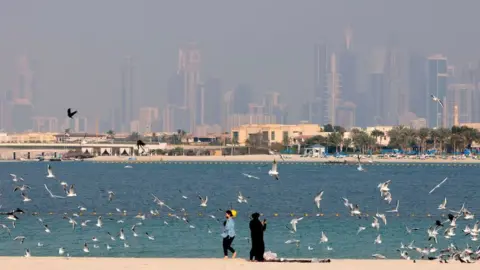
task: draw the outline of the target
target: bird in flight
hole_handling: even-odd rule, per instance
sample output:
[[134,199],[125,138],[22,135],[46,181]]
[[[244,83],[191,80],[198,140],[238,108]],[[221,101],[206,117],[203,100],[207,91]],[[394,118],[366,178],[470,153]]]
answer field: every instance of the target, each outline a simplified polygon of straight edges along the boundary
[[72,112],[71,108],[68,108],[67,113],[68,117],[71,118],[78,112],[76,111],[74,111]]
[[431,96],[432,100],[436,102],[443,108],[444,106],[443,102],[437,97],[435,95],[431,94]]
[[140,151],[140,147],[142,149],[142,153],[146,152],[145,151],[144,147],[145,145],[145,144],[142,140],[138,140],[136,144],[137,146],[137,150]]

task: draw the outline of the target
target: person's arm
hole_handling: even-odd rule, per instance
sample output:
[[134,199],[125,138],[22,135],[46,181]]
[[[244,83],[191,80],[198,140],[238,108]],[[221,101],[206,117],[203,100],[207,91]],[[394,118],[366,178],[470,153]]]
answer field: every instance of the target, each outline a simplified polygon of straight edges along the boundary
[[267,223],[266,218],[262,223],[263,227],[263,231],[265,231],[267,227]]

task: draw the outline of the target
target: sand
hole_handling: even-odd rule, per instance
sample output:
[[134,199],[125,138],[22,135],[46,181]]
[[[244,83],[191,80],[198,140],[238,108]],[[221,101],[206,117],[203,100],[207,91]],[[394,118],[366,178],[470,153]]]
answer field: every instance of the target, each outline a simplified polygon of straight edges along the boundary
[[92,270],[99,269],[104,270],[109,269],[113,270],[122,269],[154,270],[162,269],[189,270],[194,269],[217,270],[270,269],[280,270],[285,269],[301,269],[344,270],[373,270],[377,269],[400,270],[421,270],[452,269],[452,264],[455,264],[455,269],[478,269],[478,263],[466,264],[461,264],[453,262],[446,265],[435,261],[418,261],[414,264],[412,261],[398,260],[334,260],[330,263],[252,263],[242,259],[229,260],[219,259],[183,259],[153,258],[76,258],[34,257],[27,258],[21,257],[0,257],[0,263],[2,269],[29,270],[35,269],[42,270],[83,270],[87,269]]
[[[225,156],[141,156],[135,157],[137,162],[158,162],[163,161],[167,162],[171,161],[184,162],[270,162],[275,158],[278,162],[289,162],[293,163],[306,162],[342,162],[345,160],[350,163],[356,163],[357,161],[356,157],[338,158],[331,157],[327,158],[309,158],[301,157],[298,155],[285,155],[285,160],[282,161],[279,156],[267,155],[238,155],[234,156],[229,155]],[[471,159],[471,158],[460,160],[455,160],[451,158],[445,159],[436,158],[438,159],[396,159],[392,158],[388,159],[373,158],[374,163],[438,163],[465,164],[480,163],[480,160]],[[107,162],[127,162],[129,157],[115,156],[100,156],[92,159],[88,159],[88,161]],[[361,163],[369,164],[368,159],[363,159]]]

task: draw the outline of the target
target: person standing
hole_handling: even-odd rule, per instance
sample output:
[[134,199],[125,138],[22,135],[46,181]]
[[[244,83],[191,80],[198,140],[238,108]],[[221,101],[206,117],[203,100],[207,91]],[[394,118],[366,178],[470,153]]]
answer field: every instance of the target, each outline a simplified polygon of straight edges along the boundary
[[221,235],[223,238],[223,244],[224,258],[228,260],[228,251],[229,251],[233,254],[231,258],[236,258],[236,252],[231,246],[233,241],[235,237],[235,223],[233,217],[232,211],[228,210],[227,210],[225,215],[227,220],[224,223],[224,229],[222,234]]
[[252,213],[252,219],[249,225],[251,233],[251,239],[252,247],[250,253],[250,261],[255,260],[260,262],[265,260],[263,256],[265,251],[264,236],[264,232],[266,229],[266,218],[262,222],[259,220],[260,214],[258,213]]

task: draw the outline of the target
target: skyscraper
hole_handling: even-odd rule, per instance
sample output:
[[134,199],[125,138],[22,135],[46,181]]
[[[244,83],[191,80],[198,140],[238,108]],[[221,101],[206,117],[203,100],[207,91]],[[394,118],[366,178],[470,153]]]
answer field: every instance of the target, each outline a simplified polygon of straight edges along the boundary
[[342,92],[342,101],[349,101],[355,104],[357,103],[358,91],[357,87],[356,70],[356,57],[353,51],[351,50],[352,34],[351,28],[347,28],[345,35],[345,49],[341,53],[339,59],[339,73],[341,74]]
[[446,96],[447,103],[445,104],[446,108],[447,125],[451,127],[454,123],[454,116],[455,106],[458,110],[458,119],[459,123],[472,123],[474,118],[474,98],[475,86],[472,84],[449,84],[447,91],[447,98]]
[[184,105],[188,109],[190,117],[190,123],[188,131],[193,132],[195,128],[196,122],[196,115],[197,111],[196,108],[197,100],[196,95],[199,83],[200,83],[200,71],[201,57],[200,52],[195,43],[191,43],[186,46],[182,48],[180,48],[179,53],[178,73],[183,72],[184,82]]
[[329,63],[330,57],[329,57],[326,44],[315,44],[314,47],[314,85],[313,98],[323,98],[325,94],[326,80],[326,76],[329,71]]
[[6,129],[12,129],[16,132],[24,132],[32,129],[33,106],[32,102],[33,94],[33,73],[30,67],[30,62],[27,56],[23,55],[19,59],[17,63],[17,75],[18,75],[14,89],[11,93],[10,102],[6,109],[10,112],[9,117],[11,118],[6,121],[12,124]]
[[134,99],[133,88],[133,64],[131,56],[127,56],[121,68],[121,91],[122,89],[121,98],[121,105],[120,109],[121,115],[121,132],[128,132],[130,129],[130,123],[134,118],[134,110],[133,106],[134,102],[133,97]]
[[430,127],[442,127],[445,121],[444,116],[444,111],[442,107],[436,102],[432,101],[430,95],[434,95],[444,102],[446,100],[447,84],[447,80],[448,76],[447,71],[447,58],[441,55],[433,55],[427,59],[427,85],[425,94],[426,96],[427,118],[427,122]]
[[222,89],[222,83],[219,79],[215,78],[210,78],[205,82],[204,87],[204,123],[208,125],[221,125],[222,121],[221,114],[223,90]]
[[249,112],[249,104],[253,102],[253,90],[251,86],[246,84],[240,84],[234,89],[233,94],[233,113],[236,114],[248,114]]
[[330,71],[326,78],[326,87],[324,103],[324,123],[327,124],[336,125],[336,112],[337,106],[339,106],[341,101],[340,96],[341,87],[340,82],[340,75],[337,71],[337,62],[335,53],[333,53],[330,58]]
[[416,114],[416,116],[422,118],[426,118],[427,112],[425,105],[427,101],[427,96],[425,95],[426,83],[426,59],[424,56],[412,53],[409,57],[409,87],[410,91],[409,96],[409,101],[410,111]]
[[183,106],[184,106],[185,97],[184,96],[184,75],[182,70],[180,73],[177,73],[173,75],[168,79],[167,88],[167,103],[172,105]]

